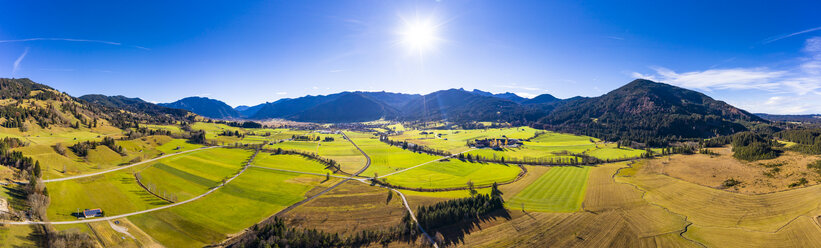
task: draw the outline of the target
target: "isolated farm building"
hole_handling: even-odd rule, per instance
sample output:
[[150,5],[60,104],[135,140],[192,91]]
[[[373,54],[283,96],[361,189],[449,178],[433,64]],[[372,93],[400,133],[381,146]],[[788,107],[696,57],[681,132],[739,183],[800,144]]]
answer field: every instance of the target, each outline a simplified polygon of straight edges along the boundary
[[97,208],[98,209],[85,209],[83,212],[83,214],[84,218],[101,217],[103,216],[103,212],[101,209]]

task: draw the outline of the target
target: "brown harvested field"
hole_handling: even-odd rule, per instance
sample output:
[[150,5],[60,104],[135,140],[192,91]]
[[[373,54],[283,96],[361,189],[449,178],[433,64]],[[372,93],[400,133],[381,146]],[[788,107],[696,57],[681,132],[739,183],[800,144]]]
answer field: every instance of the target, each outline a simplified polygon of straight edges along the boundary
[[398,225],[406,211],[398,194],[394,193],[391,201],[387,203],[388,190],[380,187],[374,187],[355,181],[348,181],[337,188],[305,204],[294,209],[283,216],[291,227],[316,229],[328,232],[337,232],[341,235],[363,230],[384,230]]
[[[807,168],[807,164],[819,160],[821,156],[811,156],[789,151],[774,159],[749,162],[738,160],[732,157],[731,147],[723,147],[710,149],[720,155],[714,156],[702,154],[686,155],[675,155],[665,158],[653,160],[660,167],[663,174],[701,185],[736,192],[748,194],[757,194],[781,191],[790,189],[789,185],[796,182],[801,178],[808,179],[808,185],[814,185],[821,182],[821,175]],[[742,182],[739,186],[727,188],[722,186],[724,181],[731,178]]]
[[622,170],[616,180],[628,182],[637,186],[646,192],[643,198],[649,202],[686,217],[688,221],[693,223],[683,236],[711,247],[736,247],[742,243],[747,247],[809,247],[821,241],[821,227],[815,219],[821,212],[821,200],[817,197],[821,192],[821,186],[813,186],[772,193],[753,195],[730,192],[696,184],[657,173],[664,166],[657,160],[635,165],[632,169]]
[[821,240],[821,229],[810,217],[802,216],[785,226],[777,232],[760,232],[746,231],[735,228],[703,227],[699,225],[692,225],[686,236],[698,240],[709,247],[738,247],[741,243],[745,247],[759,247],[763,248],[782,247],[817,247]]
[[455,226],[450,227],[467,234],[463,235],[452,230],[442,230],[443,235],[460,246],[469,247],[541,247],[548,243],[553,247],[697,247],[697,244],[679,236],[687,224],[684,217],[670,212],[663,208],[648,203],[641,198],[642,192],[634,186],[614,180],[613,175],[621,168],[627,167],[626,162],[595,167],[591,170],[588,188],[584,203],[584,211],[572,213],[551,213],[512,211],[508,212],[510,218],[497,218],[484,221],[473,227]]

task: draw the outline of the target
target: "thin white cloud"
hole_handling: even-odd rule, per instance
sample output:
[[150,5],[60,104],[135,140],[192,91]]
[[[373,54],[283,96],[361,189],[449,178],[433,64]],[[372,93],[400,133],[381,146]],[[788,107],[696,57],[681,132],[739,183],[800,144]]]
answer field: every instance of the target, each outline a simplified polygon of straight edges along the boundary
[[27,54],[29,50],[28,46],[21,55],[14,61],[13,65],[12,74],[14,74],[18,71],[19,67],[20,64]]
[[821,113],[821,70],[821,36],[807,39],[802,50],[807,55],[796,60],[800,62],[796,66],[782,68],[778,70],[764,67],[712,69],[700,71],[678,72],[662,67],[652,67],[654,73],[648,74],[633,72],[631,76],[664,82],[683,87],[708,91],[717,90],[758,90],[774,95],[766,101],[754,101],[740,104],[740,106],[759,112],[795,114],[808,112]]
[[[0,43],[24,42],[35,41],[60,41],[81,42],[98,43],[103,44],[121,46],[124,44],[118,42],[99,40],[82,39],[64,38],[26,38],[28,39],[5,40],[0,40]],[[132,47],[143,50],[152,50],[145,47],[140,46],[130,45]]]
[[798,60],[802,62],[795,67],[776,70],[764,67],[746,68],[712,69],[680,73],[663,67],[654,67],[655,74],[631,73],[635,77],[666,82],[683,87],[699,89],[706,91],[728,89],[732,90],[751,89],[764,90],[776,93],[791,93],[799,95],[805,95],[810,93],[821,94],[821,36],[807,39],[802,50],[808,55]]
[[771,37],[767,39],[766,39],[761,43],[766,44],[771,43],[776,41],[794,36],[802,34],[821,30],[821,27],[814,27],[816,28],[812,28],[789,34]]
[[721,69],[711,69],[703,71],[697,71],[681,73],[662,67],[653,67],[652,69],[657,73],[654,75],[648,75],[634,72],[632,75],[638,78],[644,78],[656,81],[661,81],[687,88],[693,88],[708,91],[716,89],[761,89],[774,90],[778,89],[781,85],[771,82],[782,77],[788,72],[784,71],[775,71],[764,68],[743,68]]
[[343,72],[344,70],[337,69],[335,70],[330,70],[329,73],[334,73]]
[[285,95],[288,93],[286,92],[277,92],[274,94],[279,95]]

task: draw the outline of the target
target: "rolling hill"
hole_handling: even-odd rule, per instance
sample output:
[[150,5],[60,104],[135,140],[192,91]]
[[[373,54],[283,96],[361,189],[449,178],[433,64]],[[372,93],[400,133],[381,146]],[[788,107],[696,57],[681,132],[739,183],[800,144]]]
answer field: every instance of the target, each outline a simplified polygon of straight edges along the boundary
[[53,126],[74,127],[83,126],[94,127],[99,121],[104,120],[110,125],[120,128],[127,128],[138,122],[167,123],[182,120],[186,120],[193,115],[186,111],[166,108],[145,102],[139,99],[121,97],[108,97],[100,95],[93,95],[82,98],[76,98],[43,84],[36,83],[27,78],[14,79],[6,78],[0,78],[0,99],[4,100],[0,106],[0,118],[4,127],[13,128],[27,129],[36,125],[42,128]]
[[147,102],[139,98],[129,98],[121,95],[115,96],[108,96],[97,94],[90,94],[79,97],[79,99],[111,108],[117,108],[127,110],[133,112],[142,112],[151,115],[156,115],[167,114],[179,117],[184,117],[190,114],[190,112],[186,110],[166,107]]
[[744,122],[766,122],[766,120],[723,102],[715,100],[701,93],[662,83],[639,79],[599,97],[580,99],[565,104],[556,108],[548,115],[538,120],[535,126],[547,129],[588,135],[609,140],[621,140],[626,139],[654,145],[658,145],[668,140],[676,140],[692,138],[703,138],[729,134],[745,130]]

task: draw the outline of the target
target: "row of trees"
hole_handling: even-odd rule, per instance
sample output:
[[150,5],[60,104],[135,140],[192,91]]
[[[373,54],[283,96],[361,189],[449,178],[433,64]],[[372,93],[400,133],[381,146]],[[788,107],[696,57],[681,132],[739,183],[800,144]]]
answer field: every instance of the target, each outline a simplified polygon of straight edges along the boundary
[[182,137],[176,137],[171,131],[162,129],[150,129],[143,127],[138,127],[133,129],[128,129],[126,132],[126,137],[122,138],[125,140],[131,140],[147,136],[160,135],[164,135],[173,137],[178,138]]
[[406,141],[398,141],[390,140],[387,135],[380,135],[379,140],[389,145],[399,147],[406,150],[419,153],[423,153],[440,156],[449,156],[453,155],[450,152],[438,149],[431,148],[426,146],[410,143]]
[[229,130],[224,130],[224,131],[219,134],[219,135],[224,136],[232,136],[240,138],[246,137],[244,133],[241,133],[237,130],[233,131],[233,132]]
[[377,231],[363,230],[354,234],[343,237],[337,233],[330,233],[313,229],[303,229],[291,228],[286,225],[284,220],[276,216],[263,223],[254,225],[245,233],[231,241],[227,247],[339,247],[359,247],[368,246],[374,243],[379,243],[385,246],[403,236],[407,231],[397,227],[382,231]]
[[304,157],[309,159],[314,160],[326,166],[326,168],[332,169],[337,172],[341,171],[339,164],[335,160],[319,156],[318,154],[314,153],[296,150],[288,150],[280,148],[277,148],[272,150],[267,150],[265,151],[270,152],[275,155],[287,155],[291,154],[296,155],[300,155]]

